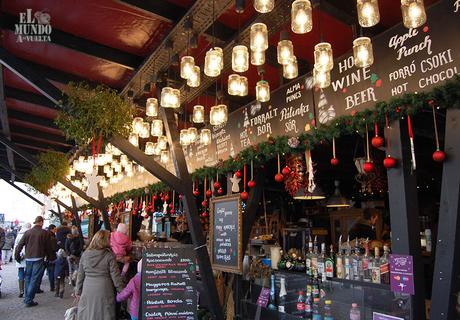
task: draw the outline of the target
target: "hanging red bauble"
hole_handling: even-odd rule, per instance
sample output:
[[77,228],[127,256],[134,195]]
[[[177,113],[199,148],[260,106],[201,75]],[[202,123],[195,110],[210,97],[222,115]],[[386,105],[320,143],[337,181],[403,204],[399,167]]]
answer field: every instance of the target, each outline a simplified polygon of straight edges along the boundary
[[201,214],[201,217],[206,218],[208,215],[209,214],[205,211],[204,210]]
[[207,190],[206,193],[206,197],[209,198],[212,196],[212,191],[211,190]]
[[178,197],[180,201],[181,199],[182,201],[183,196],[181,193]]
[[283,174],[279,173],[275,175],[275,181],[279,183],[283,182],[284,181],[284,177]]
[[163,196],[161,198],[162,203],[163,202],[164,202],[166,198]]
[[193,192],[194,196],[198,196],[199,194],[199,190],[197,189],[196,188]]
[[174,206],[173,203],[170,203],[169,205],[169,209],[170,207],[171,209],[175,207]]
[[167,194],[165,197],[165,201],[169,201],[170,199],[169,195]]
[[220,187],[217,191],[218,194],[221,195],[223,194],[223,189],[221,188]]
[[172,208],[170,211],[170,214],[174,214],[175,212],[174,208],[173,210]]
[[206,207],[207,205],[207,201],[205,200],[203,200],[202,203],[201,203],[203,207]]
[[397,161],[394,157],[390,156],[388,156],[384,159],[383,163],[384,167],[388,169],[396,167]]
[[445,152],[441,150],[437,150],[433,153],[432,157],[435,162],[443,162],[445,160],[446,156]]
[[368,161],[364,163],[363,168],[364,172],[369,173],[373,172],[374,170],[374,166],[373,162]]
[[153,198],[155,202],[156,201],[158,200],[158,196],[156,195],[155,194]]
[[242,192],[241,192],[240,196],[243,201],[246,201],[247,200],[249,196],[248,192],[244,191]]
[[331,158],[330,162],[332,166],[338,166],[339,164],[339,159],[334,157],[335,158]]
[[150,215],[146,214],[144,216],[145,219],[149,218],[149,216]]
[[382,137],[378,136],[374,136],[371,141],[372,146],[378,149],[379,148],[381,148],[384,144],[384,139]]
[[214,189],[216,189],[216,190],[220,188],[221,188],[221,186],[220,182],[216,181],[214,184]]
[[282,170],[281,173],[286,176],[287,174],[288,176],[291,171],[290,167],[289,166],[285,166]]
[[235,174],[237,178],[241,178],[242,176],[242,174],[240,170],[239,170],[235,172]]
[[254,188],[256,186],[256,182],[253,180],[252,180],[248,182],[248,187],[250,188]]

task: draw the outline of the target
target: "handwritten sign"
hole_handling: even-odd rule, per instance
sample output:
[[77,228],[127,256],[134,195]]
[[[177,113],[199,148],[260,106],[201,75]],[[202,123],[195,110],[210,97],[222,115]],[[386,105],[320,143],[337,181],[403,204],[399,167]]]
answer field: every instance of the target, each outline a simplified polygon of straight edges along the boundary
[[392,291],[398,293],[402,293],[414,295],[415,293],[414,285],[413,264],[413,257],[409,255],[402,255],[390,254],[390,283]]
[[211,242],[211,257],[213,268],[224,271],[238,273],[242,273],[242,221],[241,202],[239,194],[226,197],[215,198],[211,202],[211,232],[210,236]]
[[194,286],[196,265],[195,262],[195,252],[192,246],[183,246],[175,248],[150,248],[144,251],[143,258],[142,281],[142,301],[140,318],[146,320],[162,319],[179,320],[195,320],[197,307],[197,294]]

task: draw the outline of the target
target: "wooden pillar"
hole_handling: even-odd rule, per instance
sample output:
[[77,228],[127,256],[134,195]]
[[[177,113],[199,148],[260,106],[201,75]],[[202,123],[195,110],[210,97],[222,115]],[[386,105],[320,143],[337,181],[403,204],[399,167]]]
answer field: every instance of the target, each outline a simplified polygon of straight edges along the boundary
[[76,204],[76,201],[73,195],[72,197],[71,195],[72,209],[71,211],[74,217],[76,226],[77,226],[79,232],[79,236],[83,244],[83,235],[81,226],[81,222],[80,217],[78,213],[78,208]]
[[445,149],[447,156],[443,169],[438,231],[438,237],[436,243],[436,255],[433,279],[432,300],[430,315],[430,319],[443,320],[451,320],[458,319],[460,316],[456,310],[457,300],[457,295],[460,289],[460,208],[459,204],[460,190],[460,142],[458,135],[460,132],[460,110],[456,109],[449,109],[446,114]]
[[97,209],[99,209],[100,210],[104,225],[105,230],[107,230],[111,232],[112,230],[108,215],[107,208],[107,204],[104,198],[102,186],[98,185],[98,201],[99,205]]
[[415,283],[415,295],[411,297],[411,319],[425,319],[425,290],[423,264],[421,255],[420,234],[420,229],[418,215],[418,206],[416,174],[411,170],[411,151],[407,125],[407,120],[393,121],[391,129],[390,142],[392,149],[392,156],[399,160],[398,167],[387,170],[388,181],[390,212],[392,240],[392,252],[396,254],[413,255],[413,267]]

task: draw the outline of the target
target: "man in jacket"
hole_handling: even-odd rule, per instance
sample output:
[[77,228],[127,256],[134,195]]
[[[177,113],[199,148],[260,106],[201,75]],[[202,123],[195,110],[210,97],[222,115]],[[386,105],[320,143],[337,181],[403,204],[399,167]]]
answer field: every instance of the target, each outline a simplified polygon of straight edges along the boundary
[[25,278],[26,286],[24,302],[27,307],[32,307],[38,304],[37,302],[33,301],[40,282],[40,278],[43,274],[45,266],[45,257],[50,261],[55,261],[55,256],[52,251],[52,246],[49,232],[43,229],[44,220],[42,216],[37,216],[34,222],[34,226],[29,231],[25,232],[18,245],[15,249],[15,260],[20,263],[21,259],[21,251],[25,246],[26,273]]
[[58,247],[61,249],[65,249],[65,245],[67,237],[67,235],[71,233],[71,229],[68,226],[68,225],[67,221],[63,221],[61,225],[61,226],[58,227],[56,232],[56,236]]

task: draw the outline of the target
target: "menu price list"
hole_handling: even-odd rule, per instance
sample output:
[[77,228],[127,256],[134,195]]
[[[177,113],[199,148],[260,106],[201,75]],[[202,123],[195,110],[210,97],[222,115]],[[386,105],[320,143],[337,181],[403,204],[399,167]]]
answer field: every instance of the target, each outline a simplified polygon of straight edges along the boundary
[[152,248],[145,252],[143,258],[142,285],[142,302],[141,319],[150,320],[159,320],[163,319],[174,320],[192,320],[196,319],[197,302],[197,293],[194,286],[196,265],[195,264],[195,256],[193,248],[189,247],[185,248]]

